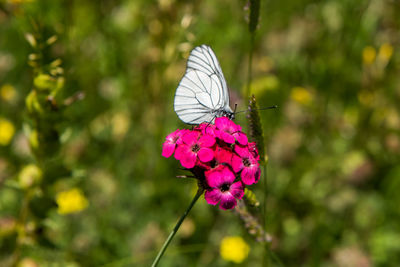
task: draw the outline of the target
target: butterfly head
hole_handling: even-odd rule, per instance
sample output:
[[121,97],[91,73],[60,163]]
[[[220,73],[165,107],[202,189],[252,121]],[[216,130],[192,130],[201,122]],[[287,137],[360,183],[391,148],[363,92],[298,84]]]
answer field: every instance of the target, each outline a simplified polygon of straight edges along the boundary
[[235,116],[235,112],[233,112],[230,108],[228,109],[221,109],[216,112],[216,117],[226,117],[231,120],[234,120]]
[[234,120],[235,118],[235,113],[231,112],[226,112],[225,116],[231,120]]

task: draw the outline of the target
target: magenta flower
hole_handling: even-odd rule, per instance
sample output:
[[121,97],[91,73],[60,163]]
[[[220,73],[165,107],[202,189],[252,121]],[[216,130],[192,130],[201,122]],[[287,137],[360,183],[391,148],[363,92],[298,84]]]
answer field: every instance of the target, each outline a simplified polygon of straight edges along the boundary
[[249,185],[257,183],[260,178],[260,170],[258,160],[254,157],[253,153],[249,150],[248,146],[242,146],[236,145],[234,149],[237,154],[238,155],[234,154],[232,160],[232,167],[235,173],[237,173],[241,171],[240,175],[244,184]]
[[205,166],[206,171],[205,174],[206,178],[208,176],[210,172],[224,164],[230,166],[232,161],[233,153],[230,148],[223,148],[219,146],[218,145],[215,149],[214,154],[214,160],[209,163],[209,164]]
[[169,157],[174,154],[175,158],[180,161],[181,165],[185,168],[190,170],[199,181],[200,188],[205,191],[205,198],[208,203],[214,205],[218,204],[221,209],[232,209],[237,205],[237,201],[243,197],[245,186],[253,184],[258,182],[260,178],[260,168],[258,162],[260,158],[255,142],[249,142],[245,133],[241,132],[241,127],[226,117],[219,117],[215,119],[215,124],[207,123],[202,123],[191,130],[178,130],[168,135],[163,145],[162,156]]
[[208,204],[215,205],[220,203],[219,207],[225,210],[234,208],[237,204],[237,199],[241,199],[244,194],[244,188],[243,184],[239,181],[235,183],[235,176],[230,169],[226,166],[220,165],[220,167],[214,170],[210,173],[206,179],[208,184],[211,187],[205,191],[205,198]]
[[182,133],[186,130],[179,130],[179,129],[170,134],[166,137],[166,141],[163,143],[162,156],[166,157],[167,158],[171,156],[174,152],[177,144],[179,142],[182,135]]
[[260,159],[260,156],[259,156],[257,147],[255,142],[250,142],[249,141],[248,146],[249,151],[257,161]]
[[215,138],[207,134],[203,135],[198,131],[188,131],[181,136],[182,143],[177,146],[175,153],[175,158],[179,160],[182,166],[189,169],[193,168],[195,166],[198,159],[202,162],[208,162],[214,159],[214,153],[212,147],[215,143]]
[[248,141],[247,136],[243,133],[241,131],[241,127],[229,119],[225,117],[219,117],[215,119],[215,125],[218,130],[219,138],[223,140],[225,142],[229,144],[231,144],[235,143],[235,139],[239,144],[243,145],[247,145]]

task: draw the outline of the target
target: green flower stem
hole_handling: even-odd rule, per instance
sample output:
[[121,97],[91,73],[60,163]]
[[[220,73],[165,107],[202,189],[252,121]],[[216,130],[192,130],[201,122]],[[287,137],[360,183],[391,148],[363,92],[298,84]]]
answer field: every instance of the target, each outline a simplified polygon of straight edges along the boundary
[[[266,213],[267,207],[267,192],[268,188],[267,179],[267,162],[264,162],[263,167],[264,170],[263,175],[263,193],[264,191],[263,198],[263,206],[262,211],[263,225],[264,229],[268,229],[267,226],[267,211]],[[265,252],[263,255],[263,265],[264,267],[268,267],[269,265],[269,259],[267,256]],[[265,242],[264,247],[264,248],[268,253],[269,251],[269,242]]]
[[250,99],[251,90],[252,74],[252,65],[253,59],[254,41],[254,32],[251,32],[250,35],[250,46],[248,62],[247,86],[246,87],[245,97],[246,99]]
[[204,190],[200,188],[199,188],[196,194],[190,204],[177,223],[165,242],[164,243],[162,247],[154,261],[152,265],[152,267],[158,266],[157,265],[167,248],[169,244],[172,240],[184,220],[198,199],[203,193]]

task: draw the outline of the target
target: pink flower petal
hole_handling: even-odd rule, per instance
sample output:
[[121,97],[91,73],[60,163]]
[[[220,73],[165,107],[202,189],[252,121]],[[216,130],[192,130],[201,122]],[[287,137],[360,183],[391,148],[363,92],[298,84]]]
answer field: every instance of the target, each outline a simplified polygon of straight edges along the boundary
[[214,151],[212,149],[204,147],[199,150],[197,156],[198,154],[199,159],[203,162],[207,162],[211,161],[214,157]]
[[180,138],[182,131],[182,130],[177,129],[177,130],[169,134],[166,138],[166,140],[170,141],[172,143],[176,143],[179,138]]
[[200,134],[200,132],[194,131],[187,131],[182,137],[183,142],[188,145],[193,145],[196,141],[197,143],[198,138]]
[[209,177],[211,173],[219,171],[225,166],[222,165],[215,165],[214,167],[210,167],[209,169],[204,172],[206,179],[207,183],[209,178]]
[[229,184],[233,183],[234,179],[235,181],[235,176],[229,168],[225,166],[224,165],[221,171],[220,170],[222,178],[222,179],[224,183],[229,183]]
[[257,147],[255,142],[249,142],[248,145],[248,149],[249,151],[257,161],[259,160],[259,156]]
[[234,150],[240,157],[245,158],[249,158],[253,155],[251,155],[247,146],[235,145]]
[[232,209],[237,205],[237,201],[236,201],[235,197],[234,197],[229,193],[225,193],[227,194],[223,194],[221,198],[219,207],[224,210],[231,209]]
[[240,125],[236,124],[232,121],[233,126],[234,124],[235,129],[237,132],[241,132],[241,128],[242,129]]
[[202,135],[204,136],[200,137],[199,142],[200,146],[203,147],[212,147],[215,143],[215,138],[210,135]]
[[163,145],[162,153],[162,157],[163,156],[167,158],[171,156],[174,153],[176,145],[176,144],[168,142],[170,141],[165,141]]
[[211,167],[210,162],[205,162],[205,163],[199,160],[197,161],[196,162],[196,166],[197,166],[205,170],[205,172],[206,172],[211,169]]
[[194,167],[196,163],[197,157],[195,153],[189,152],[190,153],[182,154],[182,155],[179,160],[182,166],[188,169],[190,169]]
[[210,126],[212,127],[209,126],[204,129],[203,133],[206,134],[210,135],[214,137],[216,137],[216,133],[217,129],[216,129],[215,125]]
[[243,145],[247,145],[248,141],[248,140],[247,136],[243,133],[242,132],[238,132],[234,134],[234,136],[238,142],[239,144]]
[[233,154],[230,150],[222,148],[218,146],[217,147],[215,151],[215,158],[218,163],[226,163],[231,164]]
[[213,189],[211,190],[207,190],[205,193],[204,197],[208,204],[215,205],[220,201],[222,195],[220,191],[217,189]]
[[229,191],[234,197],[238,199],[242,199],[242,198],[244,194],[244,188],[243,184],[239,181],[240,182],[233,183],[231,186]]
[[234,172],[238,173],[239,172],[243,169],[244,166],[242,158],[238,156],[235,153],[232,158],[232,167],[234,171]]
[[224,117],[219,117],[215,119],[215,126],[219,129],[221,130],[224,129],[228,128],[230,125],[229,123],[230,121],[228,118]]
[[185,134],[190,130],[184,129],[182,130],[180,130],[179,134],[178,132],[179,137],[177,141],[176,140],[176,144],[181,144],[183,143],[183,139],[182,138],[184,134]]
[[221,173],[218,169],[214,169],[209,171],[208,170],[206,177],[207,184],[211,187],[212,187],[216,188],[220,186],[225,182],[222,180],[222,176]]
[[215,137],[215,132],[216,128],[214,124],[207,123],[203,123],[194,129],[196,130],[200,130],[203,135],[207,134],[213,136],[211,137]]
[[220,138],[224,141],[229,144],[231,144],[235,143],[235,138],[231,135],[225,132],[221,131],[220,134]]
[[241,175],[242,180],[244,184],[249,185],[251,185],[255,183],[257,171],[258,171],[258,166],[254,166],[250,167],[246,167],[242,170]]
[[178,160],[180,160],[180,158],[184,157],[189,153],[193,153],[190,148],[190,147],[185,144],[181,144],[176,147],[174,157]]

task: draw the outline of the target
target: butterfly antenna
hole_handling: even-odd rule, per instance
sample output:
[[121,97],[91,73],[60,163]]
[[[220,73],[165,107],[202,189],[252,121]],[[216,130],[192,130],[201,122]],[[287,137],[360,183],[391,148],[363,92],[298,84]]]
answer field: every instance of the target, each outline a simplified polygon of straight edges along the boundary
[[269,107],[257,109],[257,110],[261,110],[274,109],[279,107],[276,105],[274,105]]
[[[274,106],[271,106],[263,108],[255,109],[258,110],[265,110],[278,108],[278,106],[276,105],[272,105]],[[246,112],[249,110],[243,110],[241,111],[235,112],[235,114]],[[235,105],[235,109],[236,111],[236,107]]]

